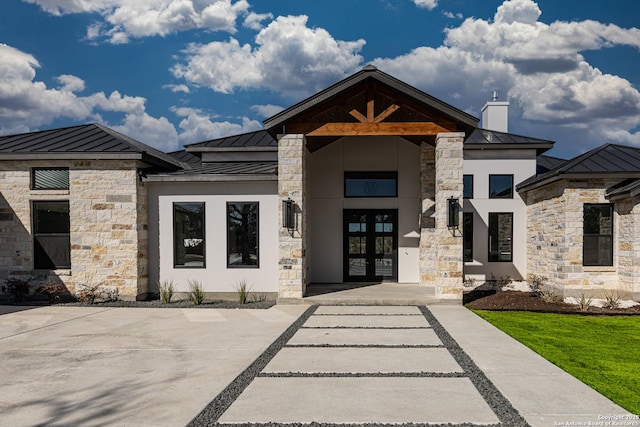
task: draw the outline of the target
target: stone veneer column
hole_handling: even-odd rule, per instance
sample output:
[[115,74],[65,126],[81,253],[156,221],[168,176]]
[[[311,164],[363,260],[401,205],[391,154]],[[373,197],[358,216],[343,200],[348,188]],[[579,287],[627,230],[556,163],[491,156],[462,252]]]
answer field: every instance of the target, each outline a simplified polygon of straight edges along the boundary
[[458,199],[462,204],[463,188],[463,149],[464,133],[442,133],[437,135],[434,160],[426,147],[422,146],[421,167],[421,181],[423,210],[422,217],[420,249],[420,262],[421,284],[435,287],[436,298],[462,300],[463,260],[461,230],[451,230],[447,228],[448,206],[448,199],[452,197]]
[[[278,142],[278,180],[279,210],[279,268],[279,298],[302,298],[306,290],[306,218],[305,191],[306,141],[303,134],[288,134],[281,137]],[[282,222],[282,200],[293,199],[295,206],[295,228],[291,230],[284,228]]]
[[420,285],[435,287],[436,277],[436,269],[437,251],[435,237],[436,227],[435,218],[435,147],[424,142],[421,144],[420,163],[421,209],[419,255],[419,261]]

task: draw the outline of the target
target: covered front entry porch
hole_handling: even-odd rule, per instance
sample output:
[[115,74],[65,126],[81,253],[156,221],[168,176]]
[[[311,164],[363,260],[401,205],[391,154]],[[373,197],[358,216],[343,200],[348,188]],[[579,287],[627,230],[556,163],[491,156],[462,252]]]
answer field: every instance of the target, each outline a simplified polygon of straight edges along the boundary
[[313,305],[394,305],[398,306],[444,304],[459,304],[458,299],[444,299],[436,297],[436,287],[430,286],[425,286],[415,283],[378,282],[373,283],[361,282],[347,282],[345,283],[312,283],[306,286],[306,295],[302,298],[278,298],[278,303],[289,303]]
[[[463,148],[464,136],[478,124],[476,119],[373,68],[366,68],[353,76],[265,121],[265,128],[278,138],[278,191],[282,212],[279,230],[279,296],[281,300],[324,298],[333,286],[332,299],[339,295],[353,303],[389,299],[384,295],[398,294],[398,302],[423,304],[429,301],[448,300],[460,303],[462,299],[462,240],[460,230],[448,223],[450,201],[461,201]],[[347,289],[338,289],[343,282],[371,283],[371,286],[351,286]],[[377,296],[367,296],[373,290]]]

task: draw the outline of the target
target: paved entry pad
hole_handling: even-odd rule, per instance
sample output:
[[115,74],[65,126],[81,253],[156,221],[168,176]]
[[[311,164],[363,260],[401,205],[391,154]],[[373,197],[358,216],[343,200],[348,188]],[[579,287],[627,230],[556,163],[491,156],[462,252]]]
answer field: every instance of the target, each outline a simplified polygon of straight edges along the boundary
[[323,348],[290,348],[284,347],[267,366],[263,372],[268,373],[283,373],[287,372],[314,373],[440,373],[460,373],[464,372],[445,348]]
[[388,346],[397,345],[429,345],[433,346],[442,344],[435,333],[430,329],[336,329],[326,328],[324,329],[302,329],[289,341],[288,345],[383,345]]
[[[299,320],[299,328],[293,331],[269,361],[259,368],[244,389],[217,419],[219,424],[306,424],[311,422],[355,425],[416,423],[440,425],[449,423],[474,425],[501,424],[500,420],[484,396],[478,391],[469,372],[463,367],[432,326],[431,322],[418,307],[321,306],[313,309]],[[219,398],[213,406],[226,400]]]
[[495,424],[499,421],[467,378],[394,378],[369,377],[365,378],[256,378],[230,408],[219,419],[219,423],[309,423],[314,422],[350,424],[385,423],[430,423],[437,424],[452,423]]

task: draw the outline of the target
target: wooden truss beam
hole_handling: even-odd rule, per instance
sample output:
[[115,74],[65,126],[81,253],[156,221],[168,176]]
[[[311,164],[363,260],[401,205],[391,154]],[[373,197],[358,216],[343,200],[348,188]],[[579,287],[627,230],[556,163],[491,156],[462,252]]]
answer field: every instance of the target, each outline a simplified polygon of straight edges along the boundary
[[432,122],[396,122],[374,123],[366,122],[368,123],[319,123],[291,124],[287,126],[287,132],[294,134],[305,134],[310,137],[319,136],[382,136],[425,135],[423,136],[434,135],[444,132],[452,131]]

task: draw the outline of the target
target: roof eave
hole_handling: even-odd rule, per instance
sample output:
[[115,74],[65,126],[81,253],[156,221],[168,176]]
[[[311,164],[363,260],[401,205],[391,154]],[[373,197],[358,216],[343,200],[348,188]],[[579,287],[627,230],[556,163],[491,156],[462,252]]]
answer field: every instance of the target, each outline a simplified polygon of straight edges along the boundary
[[640,178],[640,172],[622,172],[614,173],[610,172],[606,173],[588,172],[574,173],[564,173],[560,171],[554,171],[550,175],[546,177],[543,175],[539,181],[535,180],[530,183],[517,185],[515,189],[519,192],[524,191],[530,191],[560,180],[583,179],[587,178],[604,179],[617,179],[636,178]]
[[234,147],[206,147],[192,146],[194,147],[185,146],[185,151],[191,153],[214,152],[273,152],[278,150],[277,146],[256,146]]
[[548,143],[485,143],[487,144],[474,143],[464,144],[463,149],[466,150],[492,150],[515,149],[535,149],[538,156],[539,155],[555,147],[553,142]]
[[244,182],[248,181],[252,182],[259,181],[278,181],[278,176],[274,174],[191,174],[177,175],[155,174],[144,177],[142,181],[149,182]]
[[0,160],[143,160],[143,156],[142,153],[108,153],[102,152],[90,153],[56,152],[35,152],[25,153],[18,152],[14,153],[0,153]]

